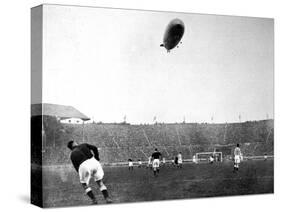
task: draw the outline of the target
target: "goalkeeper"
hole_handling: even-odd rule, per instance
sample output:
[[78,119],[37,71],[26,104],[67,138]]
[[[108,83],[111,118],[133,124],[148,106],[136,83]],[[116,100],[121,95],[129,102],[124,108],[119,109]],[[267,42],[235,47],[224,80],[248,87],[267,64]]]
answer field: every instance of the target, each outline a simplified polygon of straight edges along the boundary
[[67,146],[71,151],[71,153],[70,158],[75,169],[79,174],[80,182],[86,193],[92,201],[92,204],[97,204],[97,201],[94,195],[90,186],[89,187],[90,179],[93,177],[96,182],[106,201],[106,203],[111,203],[112,201],[109,197],[107,189],[102,180],[104,175],[104,173],[101,165],[99,161],[99,155],[97,147],[89,144],[85,143],[78,145],[74,140],[73,142],[72,140],[68,142]]

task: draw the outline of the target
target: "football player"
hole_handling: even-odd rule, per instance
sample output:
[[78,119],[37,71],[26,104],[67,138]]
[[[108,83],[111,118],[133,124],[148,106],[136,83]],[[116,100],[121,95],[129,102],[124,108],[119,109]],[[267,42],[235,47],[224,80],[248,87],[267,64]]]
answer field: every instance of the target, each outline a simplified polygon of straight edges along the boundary
[[234,150],[234,172],[237,171],[238,171],[240,162],[241,160],[241,154],[242,156],[241,151],[241,150],[239,146],[239,144],[237,144],[236,148]]
[[267,154],[265,152],[264,157],[264,161],[268,160],[267,159]]
[[165,166],[166,160],[163,156],[162,161],[163,166]]
[[214,163],[214,158],[211,154],[209,158],[209,163],[212,164]]
[[197,164],[197,162],[196,155],[193,155],[193,160],[192,158],[193,163]]
[[78,145],[75,141],[72,140],[68,142],[67,146],[71,151],[70,158],[73,165],[75,169],[78,173],[79,174],[80,182],[86,193],[92,201],[92,204],[97,204],[97,201],[94,195],[90,186],[89,187],[90,179],[93,178],[96,182],[105,199],[106,203],[111,203],[112,201],[109,196],[107,189],[102,180],[104,175],[104,172],[101,165],[99,161],[99,154],[98,150],[96,146],[85,143],[81,144]]
[[156,147],[155,150],[152,154],[151,156],[153,161],[152,164],[154,175],[155,176],[157,176],[157,173],[158,175],[160,170],[159,169],[160,164],[160,160],[162,155],[157,149]]
[[133,163],[132,159],[128,159],[128,163],[129,169],[128,167],[129,171],[131,171],[129,170],[133,171]]
[[174,160],[174,164],[177,168],[178,166],[178,158],[179,157],[175,156]]
[[180,151],[177,156],[178,160],[178,165],[177,163],[178,167],[178,168],[182,168],[182,166],[183,160],[182,155]]
[[138,168],[141,168],[142,164],[142,162],[139,158],[138,163]]

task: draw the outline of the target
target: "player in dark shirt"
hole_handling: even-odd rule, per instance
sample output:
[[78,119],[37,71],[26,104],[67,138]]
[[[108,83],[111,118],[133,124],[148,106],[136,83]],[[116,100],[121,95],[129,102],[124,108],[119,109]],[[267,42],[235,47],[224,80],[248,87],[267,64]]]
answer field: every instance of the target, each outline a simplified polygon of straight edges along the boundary
[[99,155],[97,147],[86,143],[85,143],[78,145],[72,150],[71,155],[70,157],[74,167],[77,172],[78,172],[79,167],[84,161],[93,157],[94,156],[96,160],[100,161],[99,156]]
[[161,160],[162,155],[157,149],[156,147],[155,150],[152,154],[152,156],[151,156],[153,161],[152,164],[154,175],[155,176],[157,176],[157,172],[159,175],[160,158]]
[[179,157],[175,156],[174,160],[174,164],[177,168],[178,164],[178,158]]
[[156,148],[152,155],[152,158],[155,159],[160,159],[160,158],[162,155]]
[[91,178],[94,178],[107,203],[111,203],[112,201],[109,197],[107,189],[102,180],[104,175],[104,173],[101,165],[99,162],[99,154],[98,150],[96,146],[85,143],[79,145],[74,141],[69,141],[67,146],[71,151],[71,153],[70,158],[75,169],[79,174],[80,182],[85,190],[86,194],[89,196],[92,201],[93,204],[97,204],[97,201],[95,197],[89,184]]

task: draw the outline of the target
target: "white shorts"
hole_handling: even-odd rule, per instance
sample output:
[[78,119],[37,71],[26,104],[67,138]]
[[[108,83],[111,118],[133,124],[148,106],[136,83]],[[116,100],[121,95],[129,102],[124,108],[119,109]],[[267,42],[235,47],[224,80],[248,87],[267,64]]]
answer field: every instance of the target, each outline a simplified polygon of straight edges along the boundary
[[153,168],[159,168],[160,162],[160,160],[158,159],[154,159],[152,164]]
[[129,167],[131,167],[133,166],[133,162],[129,162],[128,166],[129,164]]
[[180,159],[178,159],[178,164],[182,164],[182,160]]
[[239,164],[240,162],[240,156],[239,155],[235,155],[234,159],[235,163]]
[[99,180],[103,179],[104,173],[104,172],[100,163],[93,157],[92,158],[85,161],[79,166],[79,170],[78,170],[81,184],[82,183],[87,183],[85,184],[89,185],[90,179],[93,177],[95,181],[99,181]]

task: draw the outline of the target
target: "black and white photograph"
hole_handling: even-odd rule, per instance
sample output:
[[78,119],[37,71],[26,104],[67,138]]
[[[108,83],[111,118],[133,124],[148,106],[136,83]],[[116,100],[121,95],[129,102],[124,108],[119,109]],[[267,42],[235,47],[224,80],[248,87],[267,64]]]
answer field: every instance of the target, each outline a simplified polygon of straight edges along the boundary
[[31,203],[41,207],[57,207],[129,203],[245,195],[274,194],[274,19],[270,18],[160,11],[46,4],[31,8]]

